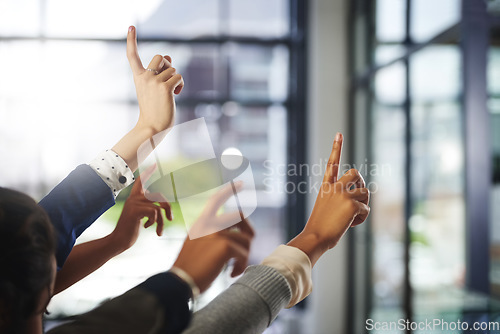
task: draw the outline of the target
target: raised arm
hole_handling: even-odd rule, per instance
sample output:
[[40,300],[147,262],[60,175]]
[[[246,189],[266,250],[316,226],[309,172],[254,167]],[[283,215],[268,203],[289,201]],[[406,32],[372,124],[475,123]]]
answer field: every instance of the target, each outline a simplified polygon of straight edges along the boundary
[[127,36],[127,56],[133,75],[140,112],[139,118],[136,126],[117,143],[112,149],[127,162],[130,168],[135,171],[140,163],[137,159],[137,152],[140,146],[154,135],[172,126],[174,122],[176,106],[175,107],[174,95],[180,93],[184,85],[183,78],[172,65],[172,59],[168,56],[155,55],[153,58],[146,69],[145,69],[138,54],[136,27],[130,26]]
[[[91,311],[78,317],[72,322],[66,323],[48,332],[52,334],[70,333],[72,334],[89,333],[179,333],[188,325],[191,315],[188,305],[189,299],[198,293],[206,290],[231,258],[235,259],[234,275],[238,275],[246,267],[251,243],[254,233],[248,221],[244,220],[234,226],[206,236],[194,239],[186,238],[180,253],[171,270],[151,277],[139,286]],[[208,224],[222,226],[224,222],[239,217],[239,212],[225,213],[220,215],[216,215],[220,205],[224,203],[232,192],[225,190],[217,193],[214,201],[209,202],[204,212],[195,223],[204,226]],[[212,206],[213,203],[218,203],[216,207]]]
[[[156,55],[150,63],[148,69],[144,69],[138,55],[135,27],[130,27],[127,37],[127,54],[133,74],[136,87],[140,111],[139,118],[136,126],[119,141],[113,148],[102,153],[88,165],[80,165],[72,172],[39,203],[47,212],[57,232],[57,245],[56,256],[58,268],[62,268],[76,240],[97,218],[114,204],[115,197],[120,190],[134,182],[133,173],[140,163],[137,152],[142,143],[148,140],[155,134],[172,126],[175,114],[175,106],[174,95],[180,93],[184,84],[182,78],[171,65],[171,57]],[[145,157],[151,152],[144,152],[140,156]]]
[[[165,212],[167,219],[172,220],[170,204],[165,200],[161,194],[149,194],[150,197],[158,197],[158,202],[153,202],[145,198],[140,180],[137,180],[132,189],[130,195],[125,203],[124,207],[115,229],[112,233],[105,237],[80,244],[74,247],[69,256],[64,266],[57,274],[55,283],[54,294],[57,294],[85,277],[99,268],[114,256],[118,255],[132,246],[136,241],[138,237],[142,218],[147,217],[146,227],[152,226],[157,221],[157,228],[156,233],[161,236],[164,224],[162,211]],[[151,167],[142,173],[141,178],[143,181],[147,181],[154,171],[155,166]]]
[[337,181],[343,137],[339,133],[335,139],[325,176],[312,213],[303,231],[286,245],[281,245],[259,265],[249,267],[241,278],[218,296],[204,308],[194,314],[190,325],[182,334],[207,333],[261,333],[266,329],[284,307],[291,307],[306,297],[312,290],[311,272],[312,268],[322,254],[335,246],[350,226],[360,224],[366,219],[369,212],[368,202],[369,193],[360,174],[354,170],[347,172],[341,179]]
[[302,232],[287,244],[301,250],[308,255],[313,266],[316,262],[325,252],[334,247],[350,227],[358,225],[365,221],[370,211],[368,204],[370,194],[360,173],[355,169],[351,169],[338,179],[340,157],[343,139],[341,134],[337,134],[327,166],[323,181],[310,217]]

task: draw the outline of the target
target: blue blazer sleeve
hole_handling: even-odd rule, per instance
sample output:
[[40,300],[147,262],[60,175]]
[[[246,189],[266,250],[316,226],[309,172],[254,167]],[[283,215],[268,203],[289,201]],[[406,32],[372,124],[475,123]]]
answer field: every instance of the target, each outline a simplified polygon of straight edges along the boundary
[[89,165],[80,165],[73,171],[46,196],[40,201],[39,205],[45,209],[49,216],[56,231],[57,242],[56,257],[58,269],[62,268],[65,261],[72,249],[77,238],[100,216],[108,209],[115,204],[114,197],[111,190],[108,186],[95,172]]

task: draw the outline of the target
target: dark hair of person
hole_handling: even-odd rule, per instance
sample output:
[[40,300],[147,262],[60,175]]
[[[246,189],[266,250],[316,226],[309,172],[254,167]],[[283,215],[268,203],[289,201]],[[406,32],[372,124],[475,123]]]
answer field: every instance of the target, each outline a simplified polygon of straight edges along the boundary
[[55,237],[53,227],[47,214],[32,198],[18,191],[0,187],[0,333],[13,333],[22,331],[26,319],[33,315],[36,311],[42,291],[50,286],[53,273],[53,258],[55,251]]

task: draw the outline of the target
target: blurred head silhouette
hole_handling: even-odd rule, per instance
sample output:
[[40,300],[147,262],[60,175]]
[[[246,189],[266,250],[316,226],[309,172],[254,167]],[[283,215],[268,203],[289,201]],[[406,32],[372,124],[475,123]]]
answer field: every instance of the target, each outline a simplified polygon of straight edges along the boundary
[[21,333],[26,331],[27,320],[43,312],[50,299],[52,293],[56,270],[55,263],[55,237],[53,228],[49,218],[43,209],[30,197],[20,192],[0,187],[0,333]]

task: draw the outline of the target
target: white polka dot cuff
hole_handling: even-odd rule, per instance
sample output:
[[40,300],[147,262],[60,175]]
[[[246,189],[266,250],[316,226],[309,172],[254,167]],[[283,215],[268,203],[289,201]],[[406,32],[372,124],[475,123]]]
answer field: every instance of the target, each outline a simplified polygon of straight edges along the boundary
[[100,153],[94,160],[89,163],[89,165],[101,178],[110,188],[116,198],[121,190],[132,184],[135,180],[133,173],[122,158],[112,150],[107,150]]

